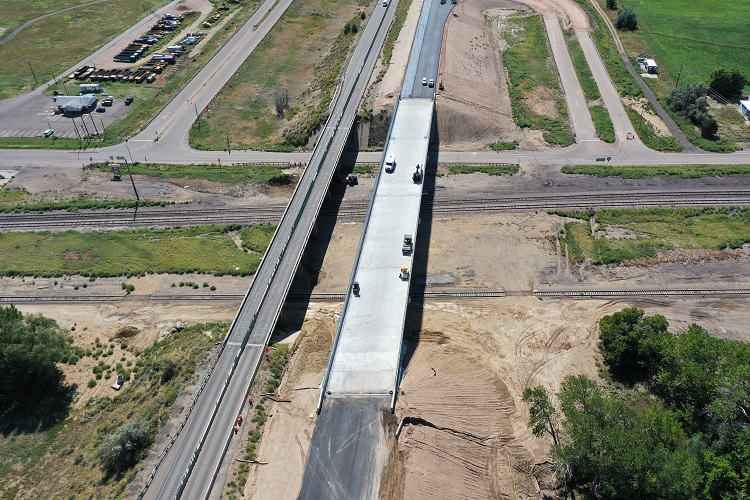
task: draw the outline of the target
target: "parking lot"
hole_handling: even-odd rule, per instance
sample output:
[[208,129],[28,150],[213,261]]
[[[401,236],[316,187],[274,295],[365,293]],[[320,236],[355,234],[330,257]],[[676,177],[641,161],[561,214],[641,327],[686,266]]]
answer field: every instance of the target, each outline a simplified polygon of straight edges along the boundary
[[[94,135],[98,133],[103,134],[102,127],[107,128],[126,111],[127,107],[124,103],[125,96],[114,96],[114,102],[112,106],[104,107],[105,111],[101,113],[92,110],[90,114],[85,114],[81,116],[69,117],[54,113],[54,103],[51,96],[39,95],[32,107],[16,107],[9,109],[0,122],[0,137],[39,137],[43,136],[44,131],[50,128],[55,131],[55,136],[59,138],[77,138],[76,126],[80,135]],[[97,93],[100,103],[106,96]]]

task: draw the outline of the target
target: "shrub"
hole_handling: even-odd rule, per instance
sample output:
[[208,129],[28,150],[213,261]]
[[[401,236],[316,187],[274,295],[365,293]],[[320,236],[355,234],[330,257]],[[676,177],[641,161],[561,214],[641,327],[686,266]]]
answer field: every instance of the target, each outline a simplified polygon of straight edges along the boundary
[[620,11],[615,21],[615,27],[619,30],[623,30],[634,31],[638,29],[637,17],[634,11],[629,8],[627,8]]
[[115,432],[105,437],[99,448],[98,453],[102,468],[109,474],[115,474],[120,473],[132,466],[140,459],[142,453],[150,443],[151,439],[149,426],[145,419],[140,418],[123,426]]
[[159,360],[158,365],[158,369],[161,374],[160,378],[162,383],[166,383],[176,376],[179,371],[179,365],[177,361],[173,358],[164,357]]

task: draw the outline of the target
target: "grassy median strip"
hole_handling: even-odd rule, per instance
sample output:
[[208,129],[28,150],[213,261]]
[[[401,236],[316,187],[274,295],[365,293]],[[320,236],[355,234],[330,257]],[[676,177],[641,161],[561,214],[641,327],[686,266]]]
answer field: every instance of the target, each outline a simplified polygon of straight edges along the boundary
[[588,15],[590,24],[592,28],[592,37],[596,45],[610,77],[621,95],[627,97],[639,97],[644,94],[640,87],[627,69],[618,51],[614,41],[604,21],[596,10],[589,2],[591,0],[576,0],[584,9]]
[[631,179],[638,179],[650,177],[676,177],[690,179],[694,178],[711,177],[750,176],[750,165],[741,165],[691,165],[669,166],[605,166],[595,165],[563,166],[561,172],[567,174],[590,175],[598,177],[617,177]]
[[[209,164],[195,165],[161,164],[142,163],[136,162],[131,165],[131,170],[133,174],[170,179],[203,179],[213,182],[229,184],[254,184],[261,185],[265,184],[284,185],[292,182],[292,175],[283,173],[289,165],[266,165],[262,164],[230,165]],[[86,167],[109,173],[111,168],[106,164],[94,164]]]
[[[568,120],[568,113],[547,38],[542,18],[538,16],[509,18],[509,29],[504,35],[509,46],[503,53],[503,58],[509,74],[510,84],[509,91],[514,119],[519,127],[542,130],[545,141],[553,145],[566,146],[575,142]],[[526,101],[541,93],[546,94],[545,89],[554,93],[555,117],[547,116],[534,112]]]
[[567,47],[585,97],[589,101],[593,101],[599,99],[601,95],[590,68],[586,60],[580,44],[577,39],[569,39],[567,43]]
[[233,149],[288,150],[305,146],[309,138],[328,117],[328,108],[339,80],[339,74],[357,37],[361,24],[366,17],[361,4],[344,0],[331,0],[323,3],[312,0],[295,0],[274,27],[222,89],[190,131],[190,142],[193,147],[204,150],[226,150],[228,136]]
[[[720,250],[739,248],[750,241],[750,207],[703,207],[701,208],[605,209],[597,211],[556,211],[551,213],[562,216],[581,219],[587,222],[568,222],[559,237],[562,243],[567,245],[569,256],[574,260],[602,264],[616,263],[636,259],[655,258],[659,249],[701,249]],[[614,237],[609,231],[610,227],[617,230]],[[592,222],[596,229],[592,231]],[[623,230],[628,236],[623,237]]]
[[604,142],[611,143],[615,142],[615,134],[614,127],[607,109],[603,106],[596,105],[588,107],[596,130],[598,132],[600,140]]
[[483,173],[494,176],[505,175],[512,175],[519,172],[520,168],[519,165],[511,165],[505,164],[503,165],[455,165],[450,167],[450,174],[457,174]]
[[70,231],[57,233],[45,232],[0,233],[0,253],[3,257],[0,269],[0,276],[30,276],[51,277],[74,274],[95,277],[104,277],[130,275],[142,275],[146,273],[205,273],[217,275],[250,275],[256,272],[273,226],[261,226],[245,228],[240,232],[246,249],[242,249],[232,240],[229,227],[213,225],[178,229],[81,232]]

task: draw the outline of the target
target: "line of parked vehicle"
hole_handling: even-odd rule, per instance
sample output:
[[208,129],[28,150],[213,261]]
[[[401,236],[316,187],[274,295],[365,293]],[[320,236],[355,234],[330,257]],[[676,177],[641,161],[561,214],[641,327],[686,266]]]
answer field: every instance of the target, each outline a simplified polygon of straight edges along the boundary
[[138,38],[134,39],[129,45],[114,57],[114,61],[119,62],[135,62],[141,58],[152,46],[178,27],[184,19],[185,15],[176,16],[172,14],[167,13],[152,26],[150,30]]

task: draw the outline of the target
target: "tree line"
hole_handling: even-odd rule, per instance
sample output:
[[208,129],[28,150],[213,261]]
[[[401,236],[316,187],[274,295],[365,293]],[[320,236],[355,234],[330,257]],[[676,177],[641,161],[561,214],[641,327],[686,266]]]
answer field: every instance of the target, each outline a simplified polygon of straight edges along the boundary
[[660,499],[714,499],[747,498],[750,494],[750,344],[713,338],[703,327],[694,324],[678,335],[669,332],[667,319],[660,315],[648,316],[641,309],[627,308],[600,321],[600,346],[606,368],[602,373],[609,382],[603,387],[583,376],[567,376],[554,402],[546,388],[540,386],[524,391],[523,400],[530,405],[530,427],[536,436],[549,434],[553,440],[551,455],[558,468],[560,481],[565,495],[613,499],[649,498]]

